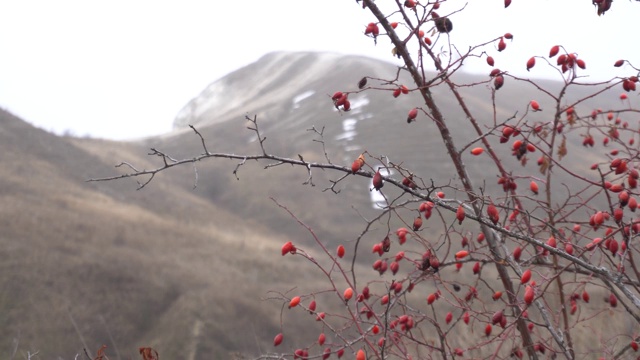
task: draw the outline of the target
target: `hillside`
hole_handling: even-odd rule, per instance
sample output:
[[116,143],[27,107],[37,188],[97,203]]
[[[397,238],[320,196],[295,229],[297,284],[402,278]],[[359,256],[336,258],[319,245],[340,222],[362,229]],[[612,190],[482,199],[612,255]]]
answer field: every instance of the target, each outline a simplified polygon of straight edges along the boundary
[[[0,347],[2,358],[8,358],[17,344],[18,354],[39,351],[43,359],[73,359],[86,346],[93,353],[101,344],[107,344],[112,359],[136,358],[135,350],[140,346],[152,346],[167,358],[220,358],[240,349],[254,354],[269,341],[263,336],[238,336],[252,327],[259,333],[275,333],[278,328],[272,305],[259,300],[272,288],[287,288],[285,274],[292,271],[291,265],[277,262],[282,239],[250,219],[242,219],[166,180],[161,180],[145,191],[136,191],[132,183],[85,183],[91,175],[104,173],[113,166],[76,145],[77,140],[56,137],[30,126],[6,112],[0,112],[0,142],[2,146],[2,172],[0,176],[2,233],[0,286],[3,290],[0,303],[0,334],[6,341]],[[123,156],[132,162],[145,153],[138,145],[90,141],[102,156]]]
[[[313,172],[315,187],[301,184],[309,177],[305,170],[280,165],[264,170],[265,163],[248,163],[239,168],[238,181],[232,173],[238,162],[222,160],[197,162],[197,187],[194,167],[187,166],[159,174],[141,191],[133,179],[94,183],[85,180],[121,174],[125,169],[113,167],[124,160],[139,169],[161,166],[161,159],[145,155],[152,146],[178,159],[194,157],[202,152],[200,139],[185,125],[192,124],[201,132],[210,151],[247,155],[261,152],[254,133],[247,129],[246,115],[257,117],[267,152],[295,158],[300,154],[308,161],[325,161],[320,139],[324,141],[331,162],[349,164],[363,151],[386,156],[436,185],[456,184],[456,179],[433,126],[425,116],[412,124],[406,124],[406,110],[421,104],[411,94],[394,100],[389,91],[352,94],[352,112],[339,114],[332,106],[329,95],[338,90],[353,91],[361,77],[393,78],[398,70],[390,64],[362,57],[308,53],[273,53],[215,82],[184,108],[176,118],[176,130],[168,134],[135,142],[114,142],[91,139],[60,138],[32,127],[5,111],[0,111],[0,207],[2,226],[1,244],[0,303],[0,357],[8,358],[16,347],[20,353],[38,350],[44,359],[72,359],[86,347],[94,350],[107,343],[111,360],[135,358],[138,346],[153,346],[166,359],[204,359],[229,357],[233,352],[252,356],[272,349],[271,340],[280,329],[280,302],[263,300],[270,290],[287,293],[297,283],[312,287],[322,280],[314,271],[300,272],[300,262],[279,256],[281,244],[289,239],[305,247],[313,241],[307,232],[269,198],[276,199],[314,229],[329,249],[342,242],[352,249],[353,240],[363,229],[364,219],[376,215],[366,178],[338,183],[339,195],[324,190],[337,175],[320,171]],[[508,84],[498,94],[498,122],[513,116],[503,106],[526,108],[532,89]],[[463,92],[484,125],[493,123],[489,85]],[[464,118],[444,87],[433,88],[450,122],[464,124]],[[359,253],[363,266],[368,266],[370,244],[379,241],[387,232],[387,223],[381,223],[366,236]],[[301,344],[317,335],[317,330],[286,315],[287,331],[300,334]],[[492,179],[494,175],[484,173],[488,159],[480,157],[469,162],[469,170],[479,179]],[[455,136],[468,141],[477,137],[468,126],[457,126]],[[468,84],[488,80],[484,77],[460,75]],[[573,156],[596,156],[588,151],[566,157],[569,165]],[[442,234],[431,233],[427,224],[423,236],[435,238]],[[487,182],[488,191],[496,191],[496,184]],[[323,130],[323,139],[309,129]],[[558,83],[543,82],[545,86],[558,88]],[[544,111],[532,119],[544,120]],[[515,159],[508,164],[517,169]]]

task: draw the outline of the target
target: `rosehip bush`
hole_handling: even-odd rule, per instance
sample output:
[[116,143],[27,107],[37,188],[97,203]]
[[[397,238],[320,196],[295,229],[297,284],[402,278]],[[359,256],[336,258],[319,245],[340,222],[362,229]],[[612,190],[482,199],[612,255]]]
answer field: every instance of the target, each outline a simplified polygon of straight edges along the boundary
[[[397,115],[398,123],[415,133],[434,129],[449,158],[441,160],[455,169],[448,183],[437,183],[403,165],[366,151],[341,165],[281,157],[264,152],[257,118],[248,118],[262,146],[260,155],[239,155],[209,152],[181,162],[188,163],[210,158],[262,159],[304,167],[310,173],[317,168],[335,171],[329,190],[356,177],[371,178],[371,190],[386,199],[378,217],[363,221],[361,236],[329,248],[293,212],[280,205],[314,237],[316,248],[307,248],[294,241],[282,241],[282,261],[306,260],[308,271],[317,271],[326,276],[326,285],[315,292],[275,296],[282,311],[311,317],[319,338],[297,349],[287,343],[297,334],[288,333],[286,322],[279,333],[264,335],[274,343],[261,359],[353,358],[358,359],[489,358],[635,358],[640,334],[640,218],[636,213],[639,193],[639,111],[635,93],[639,70],[631,59],[612,59],[612,68],[622,68],[627,73],[604,82],[588,83],[588,61],[579,56],[580,49],[569,49],[548,39],[548,53],[532,54],[524,67],[533,77],[540,68],[553,68],[560,86],[547,88],[544,83],[510,74],[507,67],[495,68],[494,54],[509,54],[508,44],[519,41],[511,33],[487,34],[486,42],[451,55],[438,49],[455,47],[450,37],[458,9],[446,9],[446,1],[420,2],[411,0],[388,3],[359,0],[361,7],[372,15],[372,21],[363,25],[363,35],[372,38],[372,47],[390,43],[390,51],[402,61],[414,84],[402,84],[399,79],[362,78],[358,84],[346,84],[327,97],[327,107],[334,107],[338,113],[351,111],[350,94],[378,90],[389,94],[389,102],[413,92],[420,100]],[[482,81],[459,84],[453,75],[465,62],[482,61],[493,68]],[[478,105],[468,102],[464,95],[467,88],[480,88],[487,94],[494,118],[481,118]],[[499,105],[508,87],[531,87],[537,97]],[[387,234],[372,243],[365,243],[373,227],[385,226]],[[442,103],[453,101],[464,119],[450,117]],[[473,129],[474,136],[466,138],[455,131],[462,126]],[[126,176],[152,175],[171,166],[164,166],[153,171],[134,172]],[[485,161],[480,169],[469,165],[478,159]],[[595,0],[601,15],[606,9]]]

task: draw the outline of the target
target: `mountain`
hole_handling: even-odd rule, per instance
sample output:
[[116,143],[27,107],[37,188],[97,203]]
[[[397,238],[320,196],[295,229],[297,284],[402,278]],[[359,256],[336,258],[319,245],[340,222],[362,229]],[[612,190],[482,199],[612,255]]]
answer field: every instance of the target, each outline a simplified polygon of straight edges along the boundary
[[[398,69],[389,63],[362,57],[335,54],[275,52],[212,83],[177,115],[173,132],[131,143],[54,136],[31,126],[6,111],[0,111],[0,207],[1,215],[0,330],[2,358],[37,350],[43,359],[72,359],[86,347],[92,354],[104,343],[111,359],[137,358],[137,347],[152,346],[166,359],[204,359],[249,356],[272,351],[271,338],[280,331],[282,310],[286,334],[297,334],[287,348],[311,344],[318,334],[312,318],[300,319],[283,308],[276,293],[302,293],[327,287],[327,281],[300,259],[280,256],[280,247],[288,240],[310,250],[314,238],[274,201],[283,205],[315,232],[329,250],[342,242],[353,252],[354,240],[364,228],[363,218],[376,217],[375,196],[367,179],[345,179],[336,185],[339,195],[326,190],[339,175],[327,171],[313,170],[313,186],[303,184],[309,177],[305,169],[251,162],[238,167],[239,161],[211,159],[162,172],[140,191],[135,178],[92,183],[86,180],[122,174],[128,166],[113,167],[123,161],[141,170],[162,166],[162,158],[146,155],[152,147],[176,159],[191,158],[203,152],[201,139],[186,125],[194,125],[204,138],[209,151],[242,154],[261,154],[260,144],[246,117],[256,119],[268,153],[307,160],[350,164],[362,151],[402,165],[426,181],[441,185],[456,184],[456,178],[432,122],[422,115],[415,123],[406,124],[406,111],[422,104],[412,93],[393,99],[390,88],[377,79],[397,77]],[[441,84],[433,89],[459,140],[468,141],[476,137],[447,89]],[[497,122],[513,116],[504,105],[527,107],[533,87],[507,83],[497,94]],[[493,123],[489,86],[465,89],[463,95],[484,125]],[[380,222],[363,238],[357,266],[369,266],[369,246],[400,224]],[[351,92],[352,111],[340,114],[331,104],[330,95],[339,90]],[[479,181],[495,176],[486,172],[488,158],[469,160],[469,170]],[[364,76],[369,76],[369,86],[388,90],[357,92],[357,82]],[[488,76],[457,74],[466,84],[487,81]],[[597,156],[586,151],[581,154],[568,154],[567,165],[574,156]],[[436,239],[442,235],[425,229],[425,237]],[[410,84],[409,78],[400,70],[400,82]],[[561,84],[545,81],[542,85],[557,89]],[[397,211],[408,217],[413,211],[402,208]],[[506,163],[519,170],[513,158]],[[367,162],[373,166],[385,165],[372,160]],[[530,117],[545,120],[543,113]],[[488,191],[497,187],[488,182]],[[389,190],[388,197],[399,195]]]

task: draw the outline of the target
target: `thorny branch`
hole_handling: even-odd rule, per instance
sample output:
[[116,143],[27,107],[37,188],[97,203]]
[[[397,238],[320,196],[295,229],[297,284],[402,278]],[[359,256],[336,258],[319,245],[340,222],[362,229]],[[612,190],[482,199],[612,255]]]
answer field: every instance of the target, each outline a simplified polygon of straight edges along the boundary
[[[466,217],[478,224],[486,240],[482,246],[470,248],[469,260],[442,261],[441,268],[473,261],[483,265],[494,263],[506,295],[505,306],[511,309],[514,321],[498,335],[494,335],[469,348],[476,348],[494,341],[499,342],[493,356],[497,357],[507,338],[516,338],[518,333],[530,359],[538,358],[527,321],[518,293],[523,285],[515,285],[511,275],[522,276],[525,268],[547,269],[548,273],[535,298],[526,303],[536,307],[543,320],[534,323],[545,328],[550,336],[542,341],[557,344],[560,350],[552,355],[573,359],[577,357],[571,335],[567,295],[573,291],[561,276],[565,274],[599,279],[615,298],[620,300],[627,313],[640,324],[640,300],[636,292],[640,283],[623,271],[623,261],[613,270],[618,254],[604,254],[599,262],[593,260],[585,246],[574,255],[539,239],[544,234],[552,234],[562,241],[570,241],[558,224],[567,224],[578,210],[594,210],[589,202],[602,192],[606,194],[611,214],[617,204],[599,182],[590,180],[560,163],[563,155],[555,156],[557,143],[566,141],[565,135],[555,131],[566,109],[580,104],[618,85],[623,81],[599,83],[605,87],[590,95],[563,106],[565,92],[570,85],[579,85],[575,71],[564,77],[565,83],[558,96],[531,80],[520,78],[501,72],[513,80],[532,84],[537,91],[556,101],[555,114],[544,124],[552,127],[550,139],[541,136],[535,147],[547,161],[545,177],[534,177],[545,184],[544,200],[524,196],[514,189],[505,189],[504,202],[497,205],[501,210],[518,212],[521,220],[512,228],[506,221],[496,221],[483,214],[488,204],[497,199],[485,195],[485,186],[475,187],[462,159],[463,153],[475,143],[483,145],[502,179],[535,178],[531,175],[517,176],[508,171],[489,140],[502,128],[515,122],[533,134],[533,126],[526,124],[527,111],[517,120],[517,114],[498,122],[495,99],[496,89],[492,89],[493,125],[483,130],[459,91],[463,87],[490,83],[491,79],[468,85],[454,83],[451,76],[462,67],[463,60],[487,54],[474,55],[473,51],[496,41],[492,39],[462,53],[443,36],[448,45],[449,62],[445,64],[421,39],[417,60],[413,59],[406,44],[417,36],[418,30],[432,20],[429,5],[421,4],[413,9],[397,0],[398,12],[411,32],[404,40],[399,38],[386,15],[370,0],[361,0],[376,18],[395,47],[394,52],[406,65],[398,70],[394,80],[365,77],[382,81],[382,85],[396,85],[401,71],[408,71],[417,86],[410,90],[421,95],[425,107],[419,110],[435,123],[462,185],[461,189],[446,185],[465,194],[467,199],[444,199],[432,195],[437,187],[413,182],[412,186],[391,176],[381,176],[384,182],[402,190],[402,194],[395,198],[380,190],[387,204],[379,214],[369,219],[361,216],[366,225],[355,240],[350,269],[344,268],[310,228],[283,205],[272,199],[310,233],[317,244],[331,261],[331,266],[326,268],[308,252],[302,251],[298,253],[324,273],[333,287],[327,291],[340,295],[332,276],[336,270],[352,288],[357,289],[356,266],[361,241],[376,223],[386,221],[388,234],[392,216],[396,216],[409,227],[399,214],[400,210],[410,209],[412,204],[422,201],[432,202],[446,232],[436,249],[450,256],[451,234],[457,231],[442,213],[456,214],[460,206]],[[115,167],[129,168],[126,173],[88,181],[107,181],[126,178],[141,178],[138,189],[145,187],[158,173],[173,167],[191,163],[194,167],[195,187],[198,182],[197,162],[211,157],[239,160],[232,173],[239,181],[238,170],[250,160],[268,162],[263,169],[288,165],[305,167],[308,176],[302,184],[314,186],[312,169],[334,170],[339,175],[322,191],[341,192],[336,186],[350,176],[372,178],[376,167],[370,171],[333,164],[329,156],[324,139],[324,127],[319,130],[314,126],[307,130],[317,135],[326,162],[308,162],[299,154],[297,159],[270,154],[265,149],[265,138],[260,133],[257,117],[248,117],[250,131],[255,131],[261,152],[253,155],[210,152],[202,135],[194,126],[189,125],[201,141],[203,153],[195,157],[178,160],[153,147],[148,155],[160,157],[163,165],[149,170],[139,169],[124,161]],[[418,315],[437,329],[439,344],[435,345],[417,338],[410,332],[400,335],[427,349],[439,352],[445,359],[453,352],[446,336],[452,328],[443,330],[437,320],[440,315],[433,307],[430,315],[402,301],[401,297],[409,291],[405,288],[387,303],[382,315],[373,312],[374,321],[382,325],[385,340],[392,320],[392,310],[397,306],[403,311]],[[449,124],[434,99],[430,88],[437,85],[446,85],[476,134],[475,138],[460,147],[454,141]],[[377,347],[366,335],[369,331],[352,307],[347,307],[348,317],[359,335],[352,339],[342,336],[341,331],[321,320],[342,342],[342,350],[363,341],[374,356],[391,356],[391,347],[386,341]],[[562,170],[571,177],[586,183],[585,188],[574,192],[567,186],[568,199],[552,204],[552,169]],[[627,248],[620,258],[628,259],[637,278],[638,271],[630,251],[632,236],[622,230],[633,227],[638,221],[615,220],[618,227],[606,240],[621,232]],[[507,240],[530,246],[534,253],[527,260],[516,260],[505,245]],[[400,164],[394,164],[384,156],[375,157],[365,151],[366,155],[381,163],[381,168],[394,169],[412,180],[414,174]],[[429,278],[450,292],[446,284],[433,273],[415,271],[406,277],[414,285]],[[561,310],[552,309],[544,296],[552,284],[556,284]],[[431,58],[438,73],[428,81],[425,61]],[[387,295],[391,299],[396,279],[385,284]],[[431,245],[414,229],[413,236],[427,248]],[[614,142],[624,146],[635,159],[638,154],[615,137]],[[359,91],[391,90],[362,85]],[[535,210],[526,209],[522,203],[527,200],[535,202]],[[486,278],[478,277],[475,282],[492,288]],[[626,346],[615,353],[615,358],[621,357],[630,347]],[[264,355],[264,359],[285,358],[279,355]],[[583,201],[572,207],[569,199]],[[586,192],[591,187],[600,189],[593,194]],[[596,127],[594,131],[607,134],[606,130]],[[373,311],[366,302],[361,309]],[[482,318],[487,316],[480,310],[476,316]],[[635,113],[633,109],[615,111]],[[462,310],[468,305],[454,304]],[[542,255],[551,254],[552,262]],[[407,349],[402,347],[401,351],[406,357]],[[606,177],[600,172],[603,185]],[[450,56],[455,50],[458,58]],[[278,299],[287,299],[283,293]]]
[[[234,170],[234,174],[239,167],[245,164],[247,160],[271,160],[276,162],[265,166],[265,168],[279,164],[288,164],[296,166],[301,166],[308,169],[313,168],[334,170],[346,174],[341,177],[342,179],[350,175],[372,178],[375,172],[364,170],[360,170],[354,174],[350,167],[327,163],[311,162],[269,154],[245,155],[240,155],[228,153],[210,153],[184,159],[177,160],[163,154],[164,159],[172,159],[171,163],[166,161],[163,166],[148,170],[139,170],[131,164],[123,162],[115,167],[125,165],[134,171],[123,174],[100,178],[94,178],[87,180],[90,182],[109,181],[147,176],[152,176],[144,182],[142,187],[149,183],[156,174],[174,167],[198,162],[208,158],[221,158],[242,160]],[[533,237],[512,231],[495,224],[489,219],[481,214],[466,213],[466,217],[489,229],[498,233],[503,237],[521,240],[540,248],[571,262],[594,275],[610,281],[620,287],[620,289],[635,306],[640,309],[640,299],[624,287],[624,283],[618,278],[613,276],[610,271],[603,267],[596,266],[581,258],[570,255],[559,249],[551,247],[544,242]],[[437,197],[430,197],[429,193],[423,193],[420,188],[413,189],[404,185],[401,181],[389,176],[382,175],[383,180],[387,183],[401,189],[414,198],[432,202],[440,208],[455,213],[458,208]],[[151,154],[162,154],[157,150],[153,150]],[[360,238],[367,232],[365,231],[358,237]]]

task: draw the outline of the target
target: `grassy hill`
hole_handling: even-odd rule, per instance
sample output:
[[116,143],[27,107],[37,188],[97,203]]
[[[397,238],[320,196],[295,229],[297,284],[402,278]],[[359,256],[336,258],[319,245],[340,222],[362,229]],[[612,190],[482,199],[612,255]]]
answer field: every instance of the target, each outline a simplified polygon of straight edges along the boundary
[[[265,170],[266,163],[248,163],[239,168],[238,181],[232,173],[238,162],[222,160],[197,162],[197,188],[194,167],[188,166],[161,173],[140,192],[134,179],[92,183],[85,180],[121,174],[125,169],[113,167],[124,160],[140,170],[161,166],[161,158],[146,156],[150,146],[178,158],[189,158],[202,152],[200,140],[190,129],[181,127],[166,135],[129,143],[57,137],[29,125],[5,111],[0,111],[0,289],[0,357],[9,359],[15,348],[19,354],[39,350],[43,359],[73,359],[85,347],[93,351],[106,343],[111,360],[135,358],[138,346],[152,346],[166,359],[197,359],[228,358],[237,353],[249,356],[272,350],[271,341],[280,328],[280,302],[261,300],[273,296],[269,291],[300,293],[326,285],[320,276],[298,260],[280,257],[280,246],[289,239],[304,247],[314,242],[307,232],[269,198],[276,199],[312,228],[330,249],[343,242],[352,250],[353,240],[363,230],[364,220],[378,213],[372,207],[368,180],[350,178],[338,185],[339,195],[324,190],[337,175],[317,170],[313,172],[315,187],[301,184],[309,177],[305,170],[282,165]],[[308,161],[325,161],[321,139],[332,162],[350,164],[363,150],[375,155],[384,155],[410,169],[427,182],[443,185],[457,182],[431,121],[421,116],[416,123],[406,124],[406,110],[421,104],[411,94],[394,100],[389,91],[352,94],[353,111],[339,115],[332,107],[328,93],[354,90],[361,76],[393,77],[397,70],[390,64],[360,57],[298,53],[274,53],[220,80],[225,91],[214,91],[216,82],[200,98],[192,117],[182,117],[177,125],[194,124],[206,139],[209,151],[247,154],[261,151],[244,117],[256,115],[269,153],[296,158],[299,153]],[[498,94],[497,117],[500,122],[513,115],[506,106],[526,109],[532,89],[508,84]],[[433,89],[461,141],[476,138],[463,116],[443,86]],[[494,123],[488,85],[463,92],[485,127]],[[302,319],[284,311],[285,329],[304,345],[318,335],[311,319]],[[368,266],[370,244],[381,240],[393,224],[379,223],[362,241],[359,266]],[[471,174],[490,191],[496,191],[494,175],[485,173],[488,158],[468,159]],[[227,94],[233,101],[216,98],[215,107],[204,107],[210,94]],[[579,157],[600,156],[588,150],[567,156],[568,164]],[[486,81],[486,77],[460,75],[468,83]],[[425,226],[424,237],[435,239],[442,235]],[[514,159],[506,162],[516,175],[522,169]],[[308,129],[324,129],[322,138]],[[276,65],[285,61],[287,66],[275,73]],[[532,117],[544,121],[546,112]],[[553,82],[543,82],[544,86],[559,87]]]

